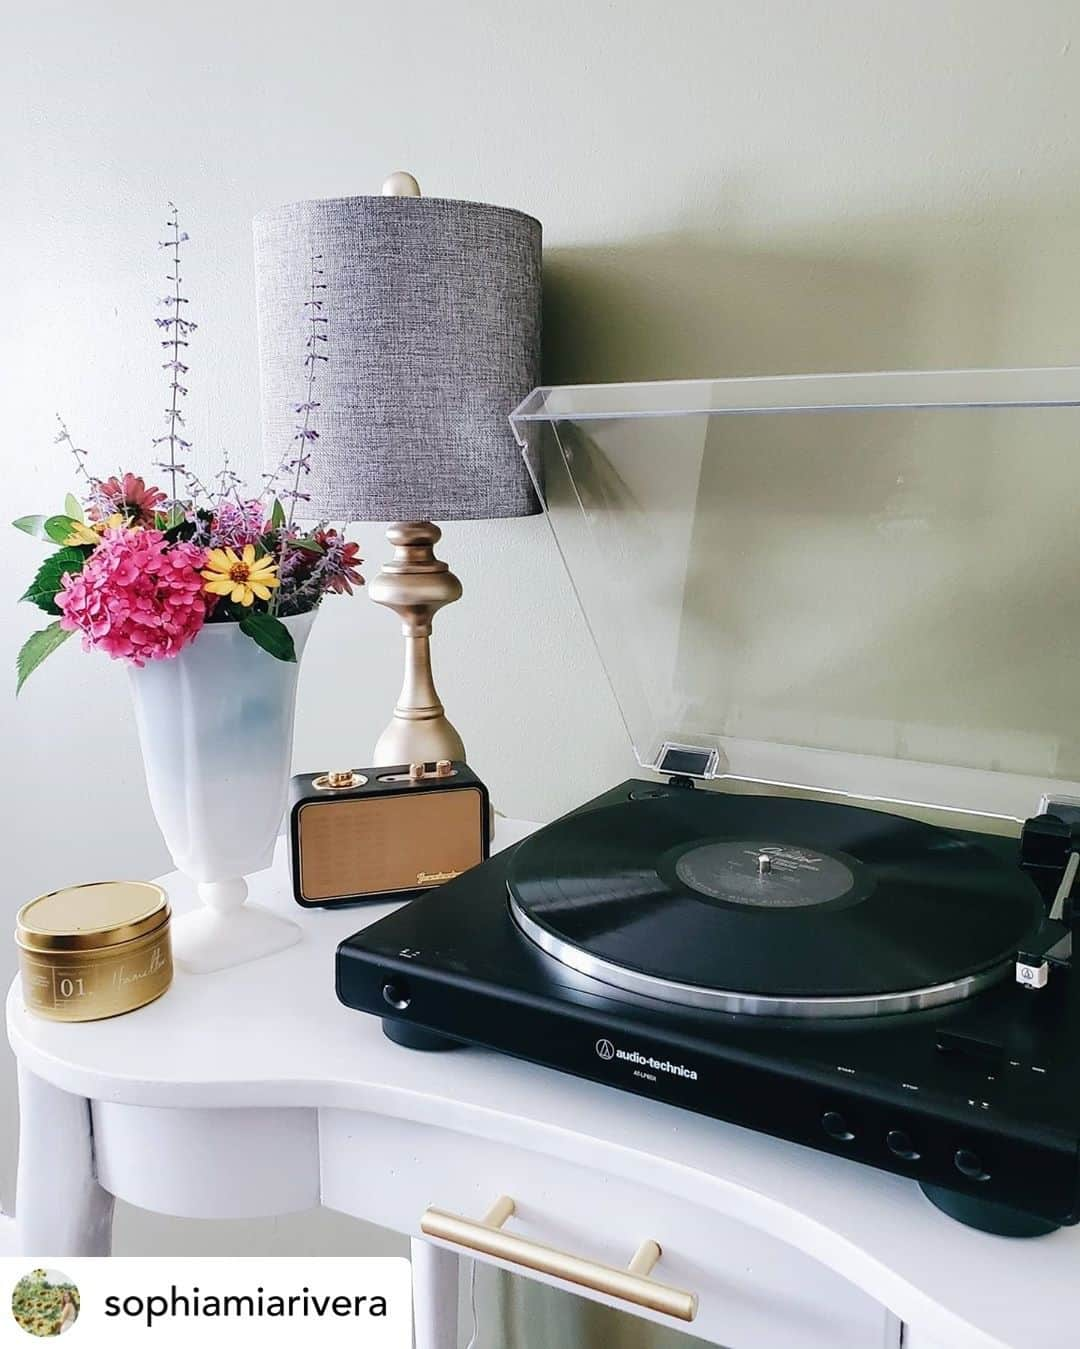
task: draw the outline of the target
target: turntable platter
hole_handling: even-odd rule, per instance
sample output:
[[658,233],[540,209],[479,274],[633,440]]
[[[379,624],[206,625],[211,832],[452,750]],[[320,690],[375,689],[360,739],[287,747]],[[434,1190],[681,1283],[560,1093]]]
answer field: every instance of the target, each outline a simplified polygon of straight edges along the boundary
[[652,799],[632,800],[565,817],[522,843],[507,873],[511,912],[524,934],[567,967],[630,992],[681,1004],[735,1012],[791,1016],[863,1016],[930,1006],[967,997],[1008,974],[1016,953],[1044,916],[1042,900],[1032,881],[969,836],[864,808],[793,799],[679,790]]

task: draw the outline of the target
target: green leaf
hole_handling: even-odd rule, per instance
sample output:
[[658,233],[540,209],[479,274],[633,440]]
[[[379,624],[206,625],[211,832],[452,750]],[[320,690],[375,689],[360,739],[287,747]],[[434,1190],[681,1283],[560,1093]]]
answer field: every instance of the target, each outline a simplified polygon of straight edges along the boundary
[[55,602],[55,596],[60,589],[62,576],[66,573],[76,574],[82,570],[87,554],[77,547],[65,547],[50,555],[41,566],[28,589],[20,598],[36,605],[47,613],[57,615],[62,612]]
[[73,526],[75,522],[73,518],[65,515],[57,515],[48,518],[45,522],[43,528],[47,537],[57,544],[64,545],[71,532]]
[[68,516],[74,520],[81,523],[85,523],[85,517],[82,507],[76,497],[72,494],[68,493],[65,498],[65,511]]
[[286,521],[286,516],[284,508],[279,499],[275,498],[272,509],[270,519],[270,524],[272,529],[278,529],[285,525]]
[[62,629],[57,620],[44,629],[31,634],[20,650],[16,659],[17,677],[16,695],[18,694],[26,680],[42,661],[62,644],[72,635],[71,631]]
[[33,537],[45,539],[44,528],[46,519],[45,515],[29,515],[16,519],[12,523],[15,528]]
[[263,649],[279,660],[295,662],[297,658],[293,639],[288,629],[282,621],[268,613],[247,613],[240,621],[240,630],[250,637]]
[[325,553],[326,549],[313,538],[296,538],[289,541],[288,547],[320,555]]

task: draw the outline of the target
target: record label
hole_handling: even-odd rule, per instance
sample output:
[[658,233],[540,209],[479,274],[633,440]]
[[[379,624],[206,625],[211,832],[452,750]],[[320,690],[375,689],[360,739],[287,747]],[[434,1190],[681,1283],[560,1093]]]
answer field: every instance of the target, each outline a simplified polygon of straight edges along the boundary
[[754,841],[736,840],[702,844],[682,852],[675,864],[676,876],[694,891],[726,902],[767,908],[812,906],[836,900],[850,893],[855,883],[853,871],[840,858],[766,839]]

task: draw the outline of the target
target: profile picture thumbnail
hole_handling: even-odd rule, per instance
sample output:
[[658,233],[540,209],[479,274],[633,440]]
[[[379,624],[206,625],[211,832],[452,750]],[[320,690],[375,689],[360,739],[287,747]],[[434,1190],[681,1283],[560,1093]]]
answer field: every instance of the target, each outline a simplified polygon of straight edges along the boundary
[[79,1290],[67,1275],[55,1270],[36,1269],[18,1280],[12,1293],[12,1315],[21,1329],[34,1336],[47,1337],[63,1334],[74,1324],[79,1314],[80,1300]]

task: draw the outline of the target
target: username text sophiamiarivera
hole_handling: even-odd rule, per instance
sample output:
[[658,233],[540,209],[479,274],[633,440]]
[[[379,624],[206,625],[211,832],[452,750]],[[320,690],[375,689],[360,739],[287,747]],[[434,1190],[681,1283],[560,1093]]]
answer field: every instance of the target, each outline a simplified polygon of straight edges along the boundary
[[156,1320],[171,1318],[329,1318],[386,1317],[388,1313],[387,1299],[381,1295],[329,1294],[321,1295],[304,1286],[300,1292],[293,1294],[268,1294],[261,1285],[251,1293],[225,1294],[203,1294],[197,1286],[183,1292],[171,1284],[168,1293],[113,1295],[105,1297],[105,1316],[142,1320],[150,1328]]

